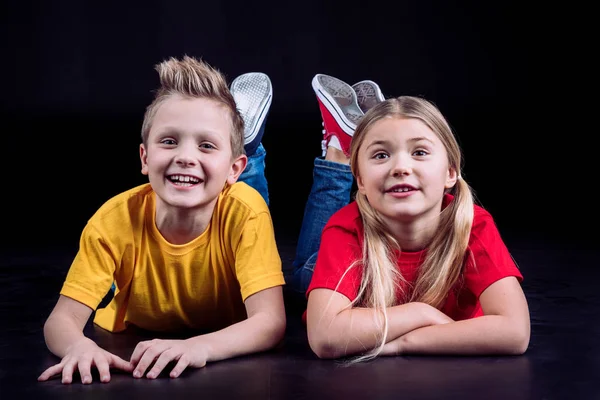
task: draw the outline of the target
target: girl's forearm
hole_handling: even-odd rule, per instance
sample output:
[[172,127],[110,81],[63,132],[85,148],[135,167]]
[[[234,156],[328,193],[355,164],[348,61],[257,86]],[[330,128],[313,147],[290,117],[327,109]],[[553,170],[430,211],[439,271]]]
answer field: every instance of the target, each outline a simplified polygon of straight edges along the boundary
[[529,343],[530,331],[529,327],[511,320],[507,317],[498,315],[488,315],[477,318],[440,325],[423,327],[412,331],[386,344],[382,353],[387,355],[396,354],[437,354],[470,355],[516,355],[525,353]]
[[[321,358],[336,358],[365,352],[373,349],[381,343],[383,328],[383,315],[370,308],[350,308],[337,314],[329,324],[321,323],[314,329],[309,330],[309,341],[314,352]],[[387,315],[388,321],[386,341],[391,341],[416,329],[439,323],[450,322],[450,319],[434,308],[422,303],[409,303],[387,308]]]

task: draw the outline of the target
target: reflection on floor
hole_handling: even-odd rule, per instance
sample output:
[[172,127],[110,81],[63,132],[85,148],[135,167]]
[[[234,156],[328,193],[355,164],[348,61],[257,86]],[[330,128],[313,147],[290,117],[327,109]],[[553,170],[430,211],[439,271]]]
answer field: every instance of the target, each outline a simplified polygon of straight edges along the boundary
[[[155,381],[135,380],[127,375],[115,375],[109,384],[62,386],[58,380],[36,383],[37,374],[57,361],[46,349],[42,333],[43,322],[54,305],[59,290],[74,253],[72,249],[57,249],[32,252],[5,252],[0,260],[0,311],[3,328],[0,332],[0,398],[11,399],[28,395],[55,398],[96,398],[107,395],[111,398],[142,397],[155,398],[188,394],[203,398],[316,399],[351,398],[402,398],[524,399],[600,399],[600,302],[598,252],[516,237],[505,239],[525,277],[523,287],[529,302],[532,324],[531,343],[526,355],[517,357],[403,357],[383,358],[367,363],[348,367],[339,362],[317,359],[308,346],[300,316],[304,306],[302,300],[286,294],[288,313],[288,330],[284,342],[274,351],[212,364],[201,370],[188,371],[176,381],[163,376]],[[85,332],[126,359],[141,336],[135,332],[119,335],[109,334],[89,324]],[[289,268],[294,255],[294,241],[283,238],[278,240],[285,268]]]

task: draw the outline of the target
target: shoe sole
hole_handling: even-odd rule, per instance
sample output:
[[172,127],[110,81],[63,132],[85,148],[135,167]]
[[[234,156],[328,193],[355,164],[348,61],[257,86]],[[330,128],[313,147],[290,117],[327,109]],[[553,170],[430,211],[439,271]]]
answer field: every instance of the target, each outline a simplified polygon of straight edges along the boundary
[[238,76],[232,83],[230,89],[236,103],[236,105],[241,114],[245,124],[245,129],[244,140],[245,144],[252,142],[256,137],[266,117],[272,101],[272,85],[268,76],[264,73],[252,72]]
[[[352,86],[357,96],[357,101],[363,112],[366,112],[365,108],[369,109],[378,103],[384,101],[385,99],[378,85],[374,82],[370,80],[365,80],[352,85]],[[374,103],[365,107],[361,106],[367,102]]]
[[[312,86],[317,96],[325,107],[329,111],[343,131],[350,136],[352,136],[359,120],[364,114],[358,105],[356,94],[350,85],[336,78],[327,75],[317,74],[312,81]],[[349,115],[355,116],[355,121],[352,121]],[[339,104],[341,100],[344,104]]]

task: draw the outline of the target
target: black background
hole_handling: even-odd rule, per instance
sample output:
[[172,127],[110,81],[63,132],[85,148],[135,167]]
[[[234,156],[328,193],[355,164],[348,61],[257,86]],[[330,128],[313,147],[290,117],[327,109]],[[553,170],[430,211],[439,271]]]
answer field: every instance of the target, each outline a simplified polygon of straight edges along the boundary
[[594,234],[583,233],[598,220],[593,193],[597,127],[594,118],[590,57],[594,50],[586,11],[572,4],[552,6],[528,2],[354,1],[336,2],[305,1],[301,2],[262,1],[196,2],[191,1],[91,2],[68,0],[48,2],[3,2],[1,11],[2,77],[2,181],[3,251],[13,254],[63,248],[75,249],[84,223],[103,202],[114,195],[147,180],[140,172],[138,145],[143,114],[159,81],[153,66],[168,57],[199,56],[222,71],[230,82],[239,74],[257,70],[269,74],[275,93],[263,143],[267,151],[267,177],[270,185],[272,213],[277,233],[293,240],[297,234],[310,185],[313,157],[320,155],[321,115],[310,82],[315,73],[331,74],[351,84],[367,78],[378,82],[386,96],[420,95],[436,103],[455,131],[464,150],[466,180],[472,185],[481,204],[492,212],[502,233],[554,244],[594,245]]

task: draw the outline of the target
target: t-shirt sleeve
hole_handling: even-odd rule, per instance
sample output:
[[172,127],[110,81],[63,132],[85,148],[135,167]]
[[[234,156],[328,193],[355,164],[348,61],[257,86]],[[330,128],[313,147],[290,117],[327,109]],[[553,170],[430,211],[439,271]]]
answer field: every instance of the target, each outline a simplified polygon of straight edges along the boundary
[[469,245],[469,252],[466,264],[464,279],[466,287],[478,298],[484,290],[497,281],[506,277],[514,276],[521,282],[523,277],[502,239],[494,221],[488,216],[475,226],[473,228]]
[[235,269],[240,288],[243,301],[249,296],[265,289],[285,284],[281,264],[281,259],[277,248],[272,221],[269,213],[263,211],[248,219],[244,225],[240,241],[235,252]]
[[105,240],[93,226],[88,223],[82,233],[80,240],[80,246],[75,258],[70,268],[60,293],[82,303],[95,310],[109,290],[114,280],[115,262],[112,250]]
[[[356,298],[360,286],[362,275],[362,268],[360,262],[360,255],[361,253],[359,241],[355,233],[337,226],[325,227],[322,234],[321,241],[316,263],[311,282],[307,291],[307,297],[313,289],[324,288],[336,291],[342,294],[352,301]],[[358,259],[359,263],[355,263]]]

